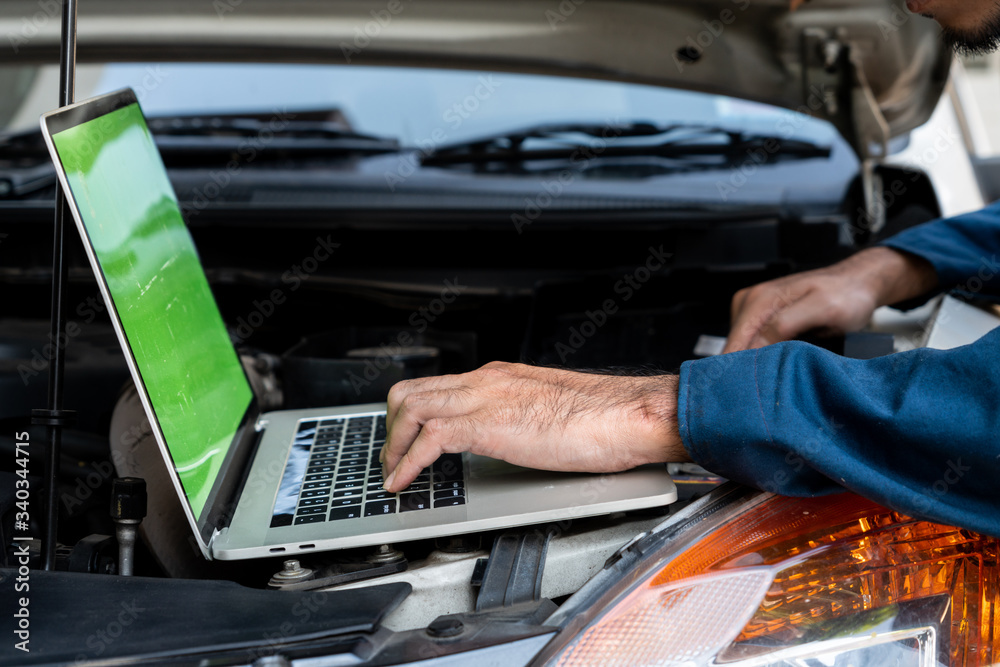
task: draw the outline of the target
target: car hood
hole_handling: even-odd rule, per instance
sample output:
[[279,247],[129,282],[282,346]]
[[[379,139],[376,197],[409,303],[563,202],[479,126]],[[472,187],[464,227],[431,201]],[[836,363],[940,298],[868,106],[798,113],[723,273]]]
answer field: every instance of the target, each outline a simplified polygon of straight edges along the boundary
[[[946,83],[951,56],[932,21],[910,14],[900,0],[815,0],[794,12],[788,12],[788,0],[511,0],[494,1],[440,0],[164,0],[152,3],[117,0],[89,0],[79,6],[79,59],[101,59],[294,61],[409,65],[502,70],[612,79],[724,94],[800,110],[832,121],[862,155],[879,155],[889,138],[908,132],[928,120]],[[56,61],[59,27],[57,0],[12,0],[0,7],[0,31],[13,47],[0,51],[0,62]]]

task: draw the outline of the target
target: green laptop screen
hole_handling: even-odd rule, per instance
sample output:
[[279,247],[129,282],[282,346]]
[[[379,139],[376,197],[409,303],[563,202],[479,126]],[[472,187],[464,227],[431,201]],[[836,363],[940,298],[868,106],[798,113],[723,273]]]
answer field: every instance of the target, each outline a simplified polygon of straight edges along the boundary
[[200,519],[210,492],[238,428],[253,396],[213,297],[158,152],[138,105],[132,104],[53,135],[54,144],[66,172],[68,183],[102,270],[136,364],[194,515]]

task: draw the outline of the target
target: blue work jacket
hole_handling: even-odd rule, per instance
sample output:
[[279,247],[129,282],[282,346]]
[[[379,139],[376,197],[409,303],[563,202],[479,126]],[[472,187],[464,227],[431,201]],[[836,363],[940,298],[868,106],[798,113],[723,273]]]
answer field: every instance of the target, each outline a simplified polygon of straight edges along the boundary
[[[849,359],[798,341],[684,363],[681,369],[678,414],[680,435],[694,461],[727,478],[785,495],[810,496],[850,490],[903,513],[1000,537],[1000,328],[972,344],[946,351],[920,349],[868,360]],[[953,290],[1000,296],[1000,203],[979,212],[911,227],[883,244],[927,259],[937,271],[940,291]]]

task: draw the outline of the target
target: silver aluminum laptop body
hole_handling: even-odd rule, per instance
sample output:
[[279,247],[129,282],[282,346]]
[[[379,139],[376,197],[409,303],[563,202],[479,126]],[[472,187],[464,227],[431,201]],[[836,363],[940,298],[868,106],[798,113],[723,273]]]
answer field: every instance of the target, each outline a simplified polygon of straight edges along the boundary
[[[353,510],[350,518],[326,519],[335,515],[320,497],[303,510],[306,499],[294,495],[295,523],[276,524],[277,502],[287,502],[287,488],[324,475],[289,474],[291,459],[302,451],[320,450],[322,431],[343,433],[344,425],[385,414],[385,404],[260,413],[214,302],[164,168],[133,92],[127,89],[75,104],[41,116],[42,130],[135,384],[184,511],[205,557],[228,560],[296,554],[437,537],[584,517],[669,504],[676,500],[676,490],[663,465],[608,475],[569,474],[530,470],[470,454],[461,455],[462,504],[439,505],[435,483],[424,506],[404,512],[402,495],[379,501],[396,512],[366,515],[367,499]],[[324,517],[299,524],[301,510]],[[328,488],[342,477],[337,469],[330,473]],[[372,475],[375,468],[367,454],[363,459]],[[158,267],[143,275],[143,263]],[[316,444],[302,445],[307,434]],[[349,448],[341,445],[341,459]]]

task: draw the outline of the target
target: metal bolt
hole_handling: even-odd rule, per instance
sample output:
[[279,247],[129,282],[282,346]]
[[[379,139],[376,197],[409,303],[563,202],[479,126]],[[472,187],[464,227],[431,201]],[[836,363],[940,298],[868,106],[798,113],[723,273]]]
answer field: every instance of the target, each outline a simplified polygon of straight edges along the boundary
[[281,585],[304,581],[312,577],[314,570],[307,568],[303,568],[298,560],[290,559],[283,562],[283,569],[271,578],[269,585],[273,587],[281,587]]
[[464,625],[459,619],[446,617],[436,619],[429,624],[426,631],[429,636],[436,638],[448,638],[456,636],[464,632]]
[[384,544],[377,547],[376,551],[367,558],[368,562],[375,564],[387,564],[402,561],[405,557],[403,553],[394,549],[391,545]]

